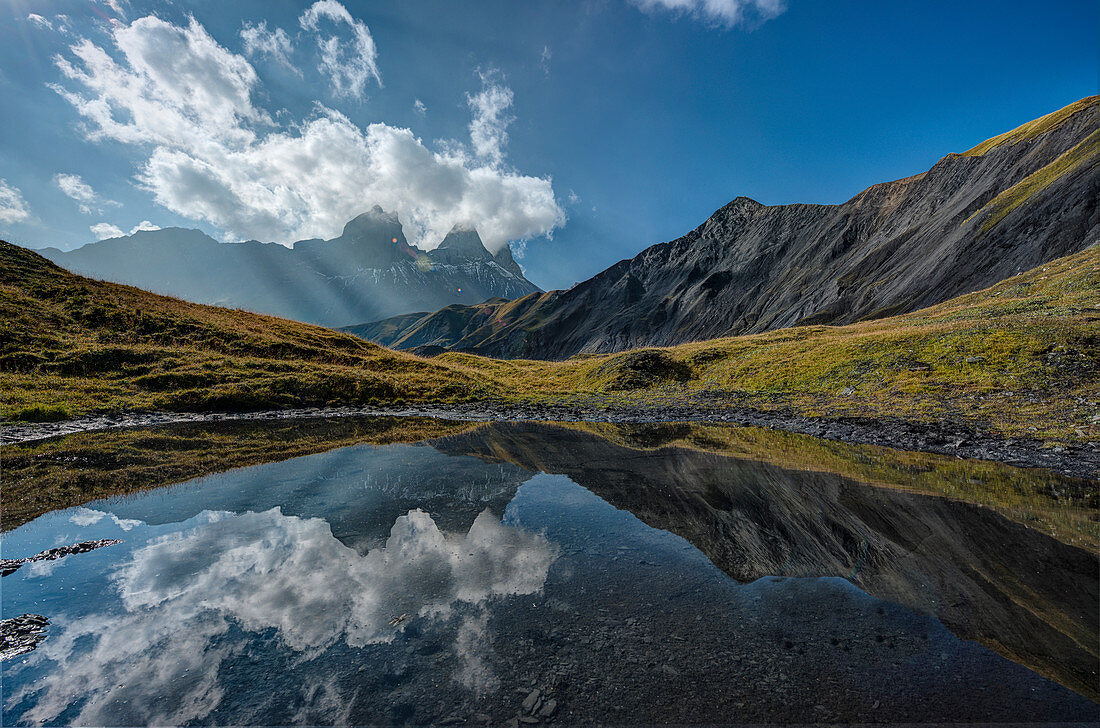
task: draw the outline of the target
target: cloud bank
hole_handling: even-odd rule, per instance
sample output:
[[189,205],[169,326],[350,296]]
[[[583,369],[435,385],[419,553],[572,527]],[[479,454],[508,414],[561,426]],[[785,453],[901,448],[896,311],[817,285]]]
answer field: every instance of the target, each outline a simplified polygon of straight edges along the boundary
[[[376,204],[400,216],[408,239],[424,248],[434,247],[457,221],[474,221],[488,248],[497,250],[509,241],[548,235],[566,221],[549,179],[524,175],[504,164],[503,152],[512,94],[497,78],[484,78],[482,91],[471,97],[471,148],[454,143],[439,151],[432,150],[408,129],[377,122],[361,128],[340,112],[317,103],[308,119],[280,126],[252,100],[260,80],[247,59],[224,48],[194,18],[184,27],[151,16],[111,27],[112,50],[82,38],[54,60],[67,82],[52,85],[81,115],[83,132],[89,140],[114,140],[143,152],[136,179],[162,206],[185,217],[208,222],[224,231],[229,238],[289,241],[337,236],[347,221]],[[334,88],[352,91],[371,78],[380,79],[363,35],[339,2],[321,0],[302,15],[303,27],[321,29],[323,21],[351,28],[355,40],[320,41],[323,56],[329,47]]]

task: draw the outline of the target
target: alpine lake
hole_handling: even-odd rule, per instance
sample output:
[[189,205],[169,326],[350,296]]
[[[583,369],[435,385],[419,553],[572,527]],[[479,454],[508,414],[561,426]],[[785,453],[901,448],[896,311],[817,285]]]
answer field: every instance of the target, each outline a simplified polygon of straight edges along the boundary
[[1096,723],[1100,720],[1097,482],[987,462],[853,445],[757,428],[684,424],[479,423],[377,417],[178,425],[82,434],[4,447],[4,559],[28,558],[52,548],[105,539],[119,541],[80,553],[28,561],[1,578],[3,618],[42,615],[34,645],[3,662],[2,725],[618,725],[788,723]]

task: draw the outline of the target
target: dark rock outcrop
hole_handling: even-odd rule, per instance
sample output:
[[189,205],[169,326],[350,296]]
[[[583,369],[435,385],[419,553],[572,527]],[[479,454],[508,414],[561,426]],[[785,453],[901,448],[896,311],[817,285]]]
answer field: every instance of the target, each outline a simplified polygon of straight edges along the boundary
[[487,250],[473,227],[453,230],[436,250],[424,251],[408,244],[397,217],[376,207],[348,222],[339,238],[302,240],[290,248],[270,242],[219,243],[200,231],[175,228],[137,232],[129,236],[100,241],[66,253],[51,247],[37,252],[75,273],[131,285],[195,302],[250,310],[323,325],[338,326],[414,311],[433,310],[452,303],[473,304],[490,298],[515,299],[540,290],[525,278],[506,246],[494,255]]
[[804,324],[843,324],[909,312],[989,286],[1016,273],[1086,248],[1100,237],[1100,97],[1091,97],[988,141],[962,154],[949,154],[924,174],[873,186],[841,205],[763,205],[743,196],[733,200],[696,229],[677,240],[653,246],[566,291],[532,295],[487,314],[483,306],[453,308],[400,322],[384,321],[352,330],[381,344],[403,348],[432,345],[492,356],[561,359],[579,353],[601,353],[765,331]]
[[24,565],[33,562],[54,560],[75,554],[83,553],[122,542],[116,539],[98,539],[65,546],[52,548],[32,556],[20,559],[0,559],[0,576],[6,576],[16,571]]

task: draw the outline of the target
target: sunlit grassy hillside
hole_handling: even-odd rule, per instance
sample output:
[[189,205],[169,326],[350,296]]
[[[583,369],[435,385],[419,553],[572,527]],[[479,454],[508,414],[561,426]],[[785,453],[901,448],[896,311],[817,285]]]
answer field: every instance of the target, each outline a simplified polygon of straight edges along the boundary
[[387,350],[354,337],[316,326],[234,310],[189,303],[120,285],[92,280],[69,273],[30,251],[0,242],[0,363],[4,384],[3,416],[19,418],[56,418],[96,411],[139,410],[240,410],[276,407],[434,401],[465,401],[489,394],[474,378],[452,367]]
[[44,419],[123,410],[241,410],[302,406],[483,402],[621,406],[706,405],[789,409],[809,415],[889,416],[915,420],[949,419],[1008,435],[1029,435],[1061,442],[1096,438],[1100,408],[1100,248],[1095,246],[979,291],[912,314],[837,327],[807,326],[754,335],[554,362],[490,359],[451,352],[429,360],[387,350],[350,335],[286,320],[184,302],[66,273],[31,251],[0,243],[0,377],[5,392],[0,413],[10,419]]

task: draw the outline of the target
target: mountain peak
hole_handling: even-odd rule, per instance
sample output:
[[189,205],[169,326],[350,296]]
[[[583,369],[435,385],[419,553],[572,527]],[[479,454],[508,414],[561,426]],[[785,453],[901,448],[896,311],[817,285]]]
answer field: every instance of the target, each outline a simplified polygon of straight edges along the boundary
[[471,258],[488,258],[492,257],[486,248],[475,227],[464,223],[459,223],[454,226],[441,243],[436,250],[441,251],[445,250]]
[[348,222],[344,227],[340,238],[361,239],[370,237],[397,238],[399,242],[406,242],[400,221],[396,214],[388,213],[376,204],[370,211],[360,214]]
[[510,245],[506,244],[493,255],[494,260],[502,267],[517,276],[523,278],[523,271],[516,262],[512,255]]

